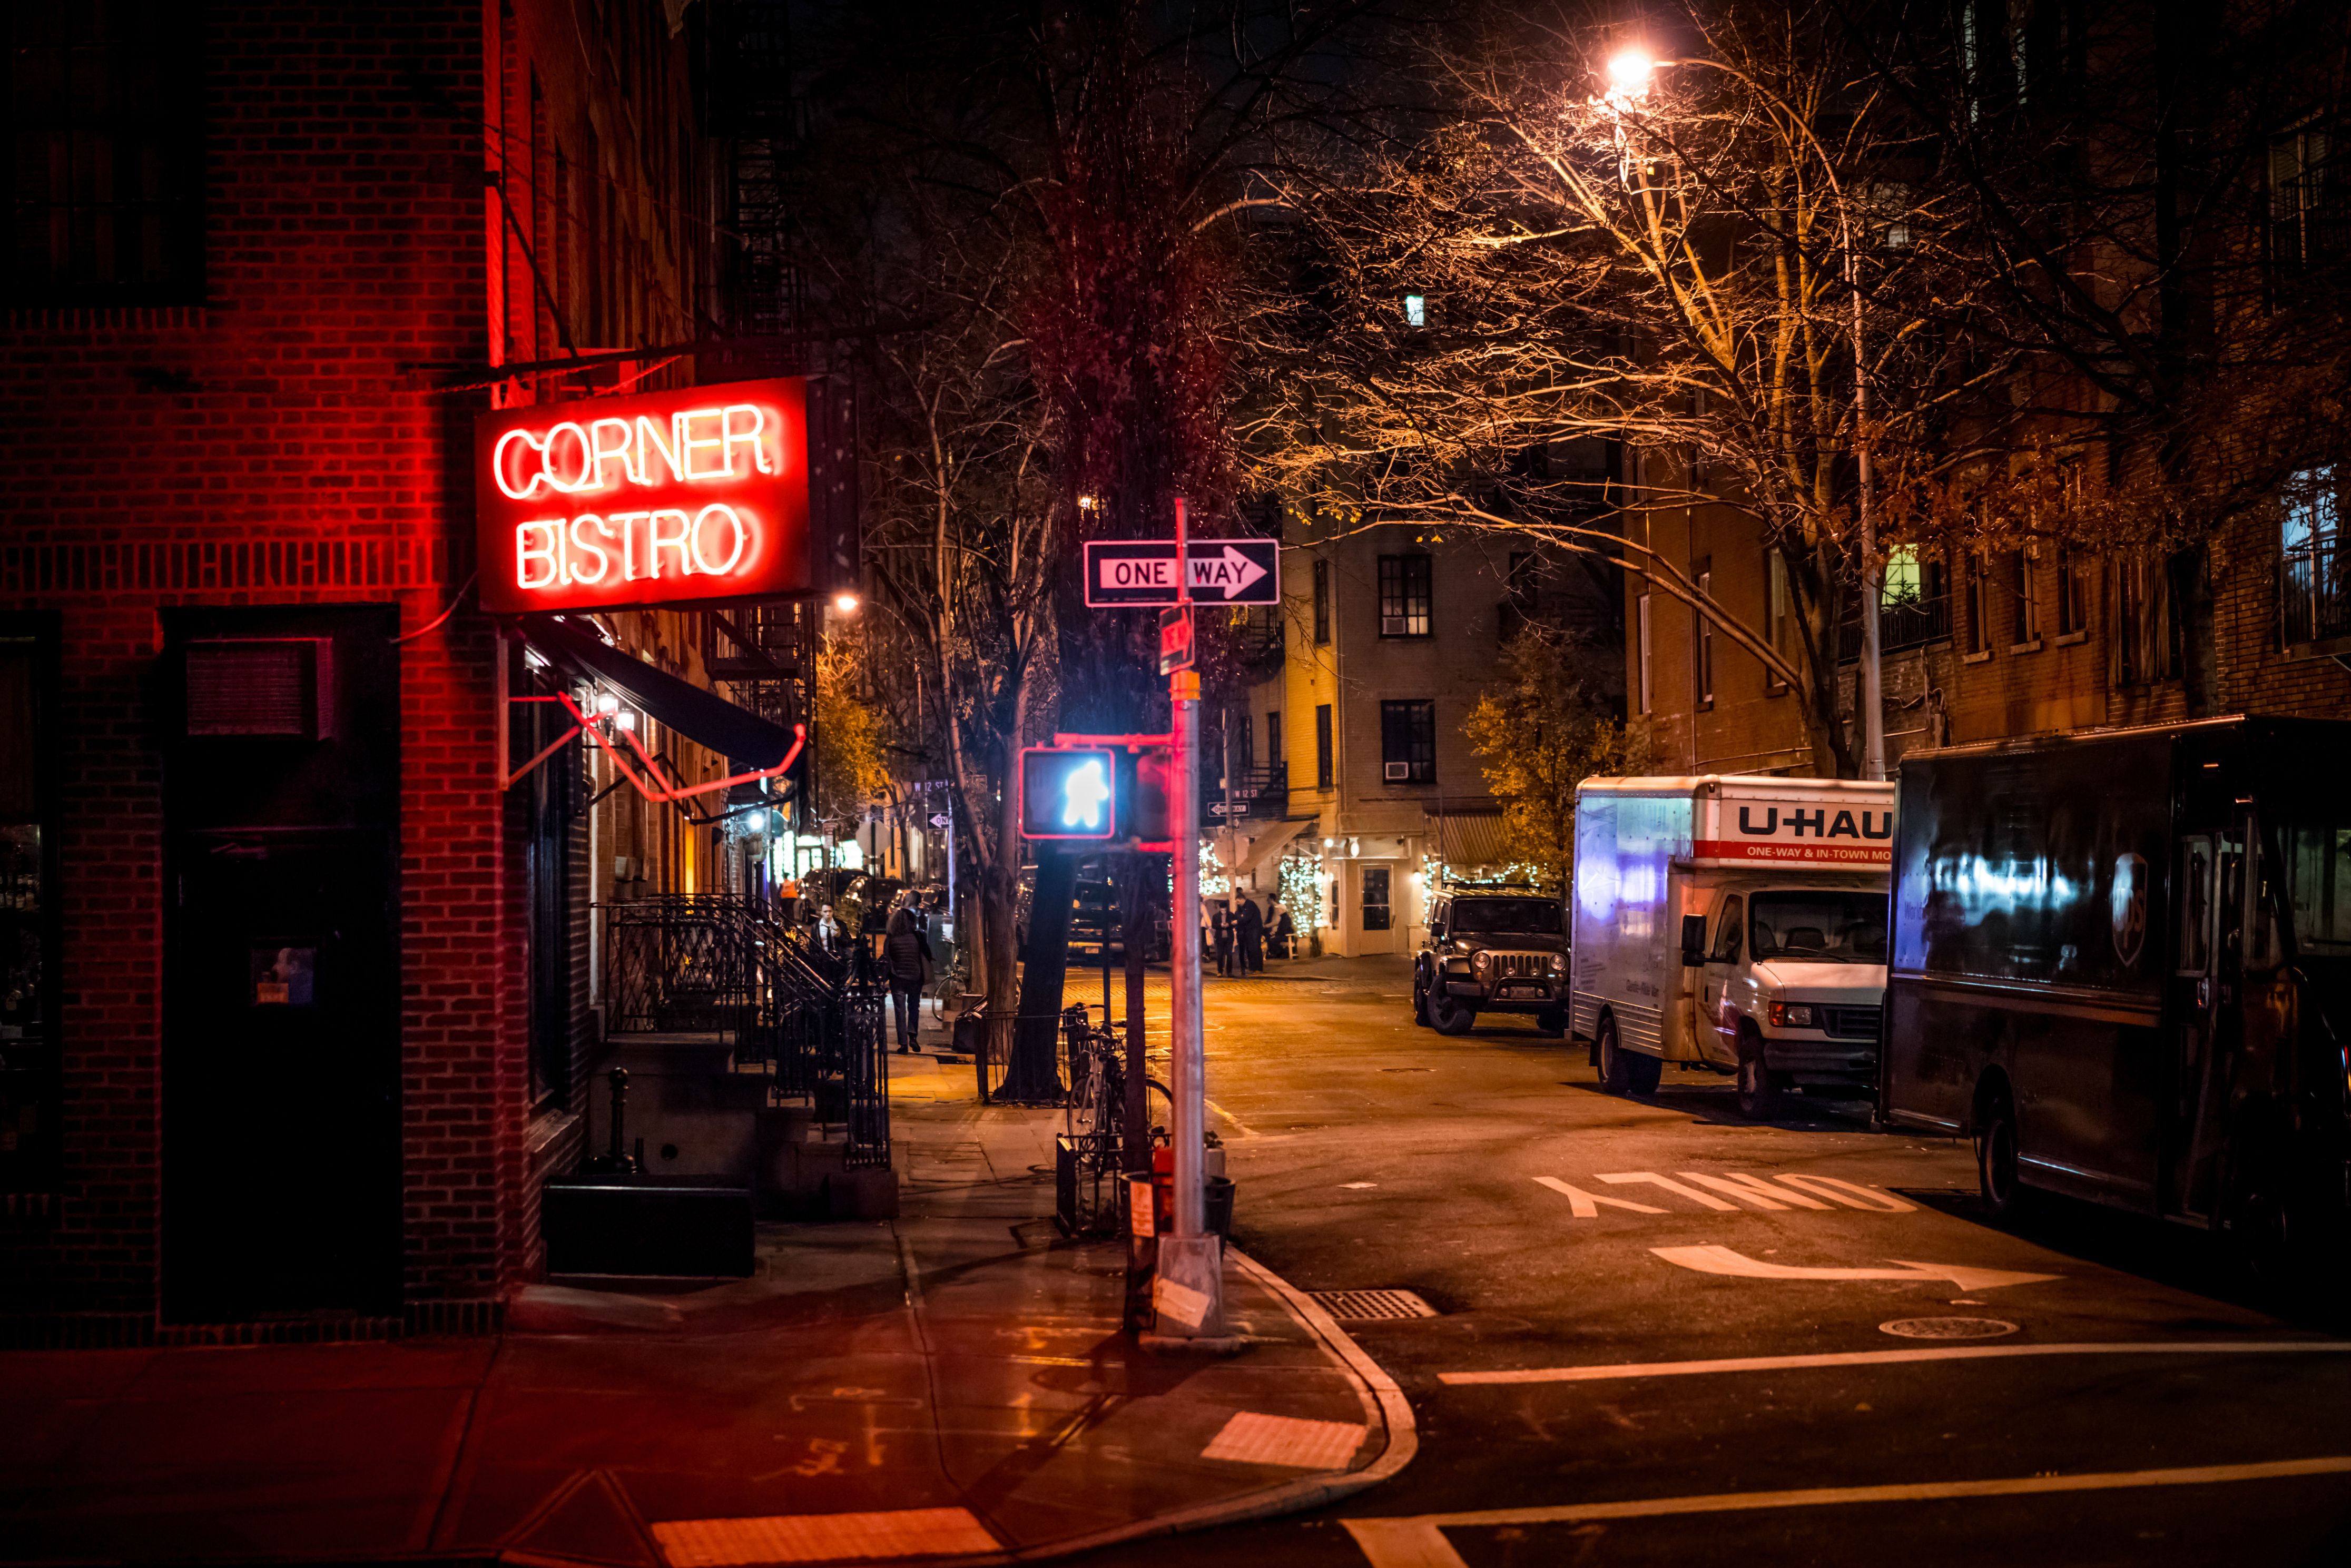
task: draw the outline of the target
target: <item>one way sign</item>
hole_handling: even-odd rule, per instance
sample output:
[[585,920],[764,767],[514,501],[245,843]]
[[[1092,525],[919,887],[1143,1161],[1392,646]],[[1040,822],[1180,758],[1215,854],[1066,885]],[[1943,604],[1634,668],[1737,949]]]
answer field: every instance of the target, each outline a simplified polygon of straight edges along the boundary
[[[1174,540],[1095,540],[1085,544],[1086,602],[1093,606],[1171,605],[1178,601]],[[1279,541],[1266,538],[1186,541],[1190,594],[1195,601],[1239,604],[1274,604],[1280,602]]]

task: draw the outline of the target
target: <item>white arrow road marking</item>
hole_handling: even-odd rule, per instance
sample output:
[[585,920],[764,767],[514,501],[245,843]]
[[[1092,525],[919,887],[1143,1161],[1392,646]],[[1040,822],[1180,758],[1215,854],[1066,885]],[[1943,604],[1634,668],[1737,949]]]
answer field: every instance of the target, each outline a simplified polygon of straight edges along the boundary
[[1895,1268],[1819,1268],[1776,1264],[1758,1260],[1722,1246],[1655,1248],[1650,1250],[1668,1262],[1700,1272],[1751,1279],[1834,1281],[1895,1280],[1952,1281],[1963,1293],[2059,1279],[2059,1275],[2010,1271],[1894,1260]]

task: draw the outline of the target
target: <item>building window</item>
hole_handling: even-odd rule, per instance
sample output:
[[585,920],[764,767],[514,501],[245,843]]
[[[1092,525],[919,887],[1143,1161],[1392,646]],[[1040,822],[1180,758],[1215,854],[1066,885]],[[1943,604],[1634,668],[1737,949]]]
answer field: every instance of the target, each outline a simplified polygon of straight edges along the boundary
[[1270,710],[1266,716],[1266,748],[1265,760],[1269,767],[1279,767],[1284,762],[1282,716],[1279,710]]
[[1318,645],[1326,645],[1331,642],[1332,605],[1330,563],[1327,559],[1316,559],[1312,564],[1312,608],[1313,641]]
[[1327,790],[1333,787],[1335,767],[1332,706],[1326,704],[1316,706],[1315,727],[1317,789]]
[[[1765,574],[1767,587],[1765,632],[1768,643],[1774,652],[1783,655],[1790,653],[1791,593],[1785,558],[1776,549],[1766,551]],[[1786,692],[1789,686],[1775,672],[1766,669],[1766,693],[1776,695]]]
[[1990,629],[1987,616],[1987,584],[1984,560],[1980,555],[1971,552],[1963,559],[1964,581],[1965,649],[1970,655],[1984,654],[1991,651]]
[[2342,499],[2336,467],[2331,465],[2298,472],[2288,479],[2282,494],[2281,559],[2281,633],[2287,643],[2305,643],[2351,632],[2351,613],[2347,613],[2343,553],[2339,548]]
[[2273,139],[2269,155],[2270,214],[2270,252],[2273,265],[2283,270],[2300,270],[2339,254],[2346,237],[2344,205],[2336,191],[2340,182],[2329,178],[2329,138],[2322,129],[2301,129]]
[[7,167],[12,232],[5,262],[7,296],[14,301],[102,305],[197,302],[202,298],[204,138],[199,6],[96,6],[69,0],[16,0],[6,8],[12,157]]
[[[1695,633],[1693,653],[1696,679],[1695,701],[1699,709],[1710,709],[1714,701],[1714,623],[1705,613],[1694,611]],[[1710,599],[1711,569],[1702,562],[1693,575],[1698,592],[1701,600]]]
[[1426,324],[1426,297],[1420,294],[1407,294],[1403,297],[1403,311],[1407,326],[1414,328],[1424,328]]
[[1652,622],[1651,594],[1645,592],[1637,596],[1635,616],[1637,712],[1645,716],[1652,712],[1651,664]]
[[1383,781],[1386,783],[1428,784],[1436,780],[1434,702],[1425,700],[1382,702]]
[[2031,553],[2025,549],[2009,553],[2005,559],[2004,575],[2013,603],[2011,644],[2020,647],[2037,644],[2041,635],[2039,607],[2034,597]]
[[1425,638],[1431,634],[1432,605],[1432,558],[1425,554],[1384,555],[1378,558],[1380,635],[1384,638]]
[[1538,616],[1540,602],[1540,583],[1543,570],[1542,558],[1531,552],[1514,551],[1510,554],[1503,597],[1498,612],[1498,640],[1507,644]]
[[1231,741],[1230,759],[1238,772],[1244,774],[1253,771],[1255,765],[1253,724],[1246,714],[1228,712],[1226,718],[1227,732]]
[[2059,634],[2069,636],[2086,633],[2088,622],[2088,597],[2086,575],[2079,553],[2062,545],[2055,552],[2055,580]]
[[2178,646],[2166,578],[2159,560],[2141,558],[2118,560],[2116,570],[2116,675],[2119,685],[2130,685],[2173,678],[2179,674]]

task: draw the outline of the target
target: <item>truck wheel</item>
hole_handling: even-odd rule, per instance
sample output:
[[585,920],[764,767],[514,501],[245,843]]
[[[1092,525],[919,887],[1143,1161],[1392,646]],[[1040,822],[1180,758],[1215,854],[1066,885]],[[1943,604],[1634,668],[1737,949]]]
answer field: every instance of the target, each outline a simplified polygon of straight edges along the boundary
[[1991,1099],[1977,1125],[1975,1142],[1981,1199],[1986,1209],[1996,1217],[2012,1217],[2021,1206],[2022,1187],[2018,1167],[2018,1132],[2012,1104],[2003,1092]]
[[1618,1095],[1629,1094],[1632,1091],[1626,1056],[1621,1048],[1615,1021],[1611,1015],[1603,1017],[1597,1025],[1595,1049],[1601,1086],[1607,1092]]
[[1662,1060],[1634,1051],[1619,1051],[1625,1062],[1625,1073],[1630,1092],[1636,1096],[1653,1095],[1660,1085],[1664,1064]]
[[1426,1027],[1431,1023],[1428,995],[1425,987],[1416,977],[1413,986],[1412,996],[1414,1021],[1418,1026]]
[[1553,1009],[1537,1014],[1536,1023],[1539,1030],[1547,1038],[1557,1039],[1565,1036],[1568,1019],[1564,1010]]
[[1740,1037],[1736,1074],[1738,1105],[1743,1119],[1755,1122],[1770,1121],[1782,1113],[1782,1099],[1765,1064],[1761,1038],[1750,1032]]
[[1440,1034],[1457,1036],[1467,1034],[1474,1025],[1477,1010],[1474,1004],[1439,993],[1432,992],[1428,1004],[1430,1017],[1434,1026]]

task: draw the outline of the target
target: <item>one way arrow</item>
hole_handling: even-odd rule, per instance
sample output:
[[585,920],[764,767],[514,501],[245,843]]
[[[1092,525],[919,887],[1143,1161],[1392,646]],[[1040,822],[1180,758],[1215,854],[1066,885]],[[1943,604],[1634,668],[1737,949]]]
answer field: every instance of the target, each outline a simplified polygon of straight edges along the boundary
[[1194,588],[1223,588],[1226,599],[1230,600],[1266,574],[1266,570],[1230,545],[1226,545],[1220,557],[1192,560],[1190,567]]
[[1892,1280],[1951,1281],[1962,1293],[2054,1280],[2061,1276],[1894,1260],[1890,1268],[1815,1268],[1766,1263],[1721,1246],[1653,1248],[1654,1254],[1678,1266],[1705,1273],[1754,1279],[1834,1281]]

